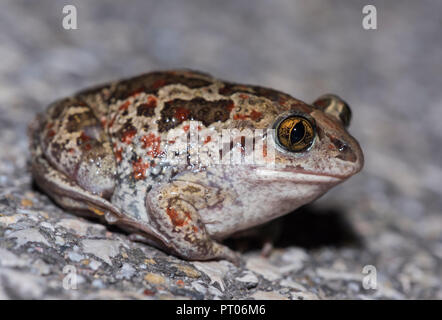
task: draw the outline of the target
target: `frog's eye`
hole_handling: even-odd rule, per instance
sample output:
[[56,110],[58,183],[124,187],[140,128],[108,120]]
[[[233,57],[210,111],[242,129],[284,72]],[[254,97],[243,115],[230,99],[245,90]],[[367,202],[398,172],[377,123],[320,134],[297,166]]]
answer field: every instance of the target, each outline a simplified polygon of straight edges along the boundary
[[315,135],[315,130],[313,124],[309,120],[304,117],[296,115],[291,115],[280,121],[276,128],[276,132],[277,142],[283,147],[289,151],[296,152],[300,152],[305,151],[310,148],[313,143]]

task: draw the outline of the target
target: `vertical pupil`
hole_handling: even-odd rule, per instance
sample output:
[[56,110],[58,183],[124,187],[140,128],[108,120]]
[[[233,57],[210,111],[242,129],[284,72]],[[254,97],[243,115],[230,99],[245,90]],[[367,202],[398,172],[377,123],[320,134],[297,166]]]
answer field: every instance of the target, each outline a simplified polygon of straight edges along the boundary
[[302,121],[299,121],[293,128],[290,134],[290,141],[292,144],[296,144],[297,143],[304,137],[305,133],[305,129],[304,125]]

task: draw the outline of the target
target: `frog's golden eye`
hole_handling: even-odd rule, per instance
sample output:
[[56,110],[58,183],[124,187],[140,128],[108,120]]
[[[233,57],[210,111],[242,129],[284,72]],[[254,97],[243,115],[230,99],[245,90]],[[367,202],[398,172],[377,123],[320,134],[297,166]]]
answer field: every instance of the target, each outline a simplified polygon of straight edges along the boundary
[[295,115],[291,115],[280,121],[276,128],[276,132],[277,142],[283,147],[289,151],[294,152],[300,152],[305,151],[310,148],[313,143],[315,135],[315,131],[314,126],[309,120],[302,116]]

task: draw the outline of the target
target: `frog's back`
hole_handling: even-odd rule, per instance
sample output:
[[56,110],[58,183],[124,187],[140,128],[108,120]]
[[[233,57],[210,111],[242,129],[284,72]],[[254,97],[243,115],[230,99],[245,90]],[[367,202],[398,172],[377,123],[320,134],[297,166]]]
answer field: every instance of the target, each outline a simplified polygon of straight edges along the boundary
[[99,117],[106,115],[108,111],[108,107],[114,104],[123,102],[132,96],[136,96],[142,93],[149,95],[157,96],[159,90],[165,86],[179,84],[188,88],[195,89],[211,85],[215,81],[210,75],[195,71],[185,70],[178,70],[176,71],[156,71],[143,74],[130,78],[108,83],[78,92],[76,96],[90,105]]
[[[275,115],[294,105],[298,108],[308,108],[304,103],[282,92],[267,88],[226,82],[216,79],[205,73],[187,70],[173,70],[147,73],[131,78],[102,85],[80,92],[75,95],[53,103],[44,114],[39,117],[39,123],[33,131],[43,133],[35,139],[32,148],[41,147],[41,152],[52,165],[87,190],[100,195],[123,207],[127,207],[129,197],[131,212],[137,212],[133,207],[143,194],[155,183],[167,180],[184,169],[188,165],[186,161],[169,166],[166,161],[168,149],[174,144],[175,150],[187,150],[187,137],[190,129],[189,120],[196,120],[200,132],[245,126],[259,128],[265,128]],[[91,170],[86,162],[91,162],[98,166],[100,170]]]

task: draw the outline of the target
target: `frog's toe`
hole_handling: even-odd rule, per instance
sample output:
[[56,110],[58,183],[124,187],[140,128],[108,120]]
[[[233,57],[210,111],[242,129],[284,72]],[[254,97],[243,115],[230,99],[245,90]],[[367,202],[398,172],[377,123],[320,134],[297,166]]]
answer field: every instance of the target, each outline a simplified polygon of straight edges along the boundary
[[226,259],[238,265],[240,260],[238,255],[227,247],[220,244],[211,238],[196,208],[188,201],[181,198],[179,193],[171,192],[167,186],[165,188],[161,188],[151,191],[146,203],[151,220],[155,227],[167,240],[167,246],[169,250],[179,256],[189,260],[203,260]]
[[217,254],[212,258],[215,259],[223,259],[227,260],[232,263],[236,266],[240,266],[242,261],[241,259],[241,255],[227,247],[216,242],[214,242],[214,250]]

